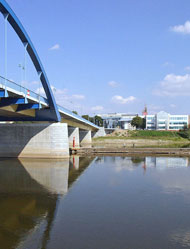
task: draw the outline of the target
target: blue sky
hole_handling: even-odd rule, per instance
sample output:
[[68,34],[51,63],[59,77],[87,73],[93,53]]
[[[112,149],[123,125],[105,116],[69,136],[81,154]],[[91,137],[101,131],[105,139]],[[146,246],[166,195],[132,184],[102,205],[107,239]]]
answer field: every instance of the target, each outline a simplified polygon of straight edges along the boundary
[[[173,114],[190,114],[189,108],[190,100],[190,0],[146,0],[142,1],[124,0],[98,0],[94,1],[80,0],[56,0],[52,1],[38,0],[6,0],[10,5],[17,15],[31,38],[38,52],[51,84],[54,88],[57,101],[64,106],[72,110],[76,110],[81,114],[105,113],[109,112],[141,113],[146,103],[149,114],[164,110]],[[23,81],[22,70],[17,66],[23,62],[24,50],[22,45],[10,27],[8,27],[8,77],[18,83]],[[27,86],[35,90],[39,87],[37,75],[29,58],[27,58],[26,79]],[[0,74],[4,75],[3,57],[0,57]],[[3,35],[0,39],[0,53],[3,54]],[[3,34],[3,17],[0,21]]]

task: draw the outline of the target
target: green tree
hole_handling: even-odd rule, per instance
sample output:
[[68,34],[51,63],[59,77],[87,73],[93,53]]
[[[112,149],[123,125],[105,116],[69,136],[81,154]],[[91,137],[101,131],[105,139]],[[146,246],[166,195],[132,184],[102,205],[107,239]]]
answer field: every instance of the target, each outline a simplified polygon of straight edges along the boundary
[[89,118],[89,115],[82,115],[82,119],[83,118],[87,120],[89,120],[90,116]]
[[95,120],[95,124],[101,127],[103,126],[103,120],[100,116],[96,115],[94,118]]
[[75,114],[78,115],[78,112],[76,111],[71,111]]
[[102,127],[103,125],[103,121],[101,117],[97,115],[93,117],[91,117],[88,115],[82,115],[83,118],[97,125]]
[[143,118],[142,118],[138,116],[137,116],[133,118],[131,122],[131,125],[137,127],[135,128],[140,129],[141,128],[142,130],[143,126]]
[[143,119],[142,127],[140,127],[144,130],[146,127],[146,118],[143,118]]

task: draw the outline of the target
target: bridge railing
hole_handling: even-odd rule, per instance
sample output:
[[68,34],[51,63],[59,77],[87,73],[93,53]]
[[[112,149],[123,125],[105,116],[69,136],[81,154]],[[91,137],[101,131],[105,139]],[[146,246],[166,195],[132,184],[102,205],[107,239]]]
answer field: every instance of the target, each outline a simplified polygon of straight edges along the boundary
[[85,123],[91,125],[89,126],[93,126],[98,129],[99,129],[99,127],[91,122],[85,119],[69,110],[59,105],[56,106],[58,106],[58,110],[62,112],[68,114],[66,115],[70,115],[70,116],[75,118],[80,121],[84,123],[85,121]]
[[4,87],[10,88],[16,91],[21,93],[20,95],[29,97],[33,98],[37,101],[39,101],[39,102],[48,104],[48,103],[47,99],[39,94],[36,93],[27,88],[12,81],[4,78],[5,77],[0,76],[0,87],[4,89],[6,88]]
[[[37,102],[40,101],[40,103],[46,103],[48,106],[48,100],[44,97],[27,88],[12,81],[4,78],[5,77],[0,76],[0,88],[1,88],[5,89],[7,86],[7,90],[9,90],[9,88],[15,91],[15,93],[19,94],[23,96],[30,97]],[[76,119],[77,120],[90,125],[96,128],[100,128],[98,126],[85,119],[69,110],[59,105],[56,106],[58,106],[58,110],[63,113],[70,116],[71,117]]]

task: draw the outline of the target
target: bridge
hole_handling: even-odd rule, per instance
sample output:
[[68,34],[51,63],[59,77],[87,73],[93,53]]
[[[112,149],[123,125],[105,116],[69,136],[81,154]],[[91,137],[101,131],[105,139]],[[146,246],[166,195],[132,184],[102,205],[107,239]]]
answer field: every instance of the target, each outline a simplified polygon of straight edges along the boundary
[[[39,157],[58,157],[60,158],[69,156],[69,147],[75,146],[78,147],[82,144],[87,144],[91,143],[91,137],[94,136],[104,135],[105,133],[103,129],[76,114],[57,104],[45,71],[37,52],[29,36],[18,18],[5,0],[0,0],[0,11],[3,15],[5,27],[5,56],[4,60],[5,68],[5,73],[4,77],[0,76],[0,122],[13,122],[8,124],[6,123],[0,125],[0,135],[1,139],[0,146],[0,156],[9,157],[28,157],[32,156]],[[46,97],[43,96],[27,88],[8,79],[7,74],[7,26],[8,22],[11,25],[23,45],[26,58],[26,53],[29,55],[44,90]]]

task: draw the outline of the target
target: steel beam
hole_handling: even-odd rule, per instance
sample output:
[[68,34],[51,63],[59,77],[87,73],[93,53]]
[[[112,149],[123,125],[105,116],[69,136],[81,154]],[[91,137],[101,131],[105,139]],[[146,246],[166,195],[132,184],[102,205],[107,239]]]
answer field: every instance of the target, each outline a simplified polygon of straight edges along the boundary
[[7,98],[8,97],[8,93],[7,90],[0,90],[0,98]]
[[41,104],[37,103],[30,103],[26,104],[19,104],[17,109],[16,112],[18,112],[31,109],[41,109],[42,108]]
[[7,98],[2,98],[0,102],[0,108],[5,107],[10,105],[21,104],[27,104],[28,102],[26,98],[15,98],[9,97]]

